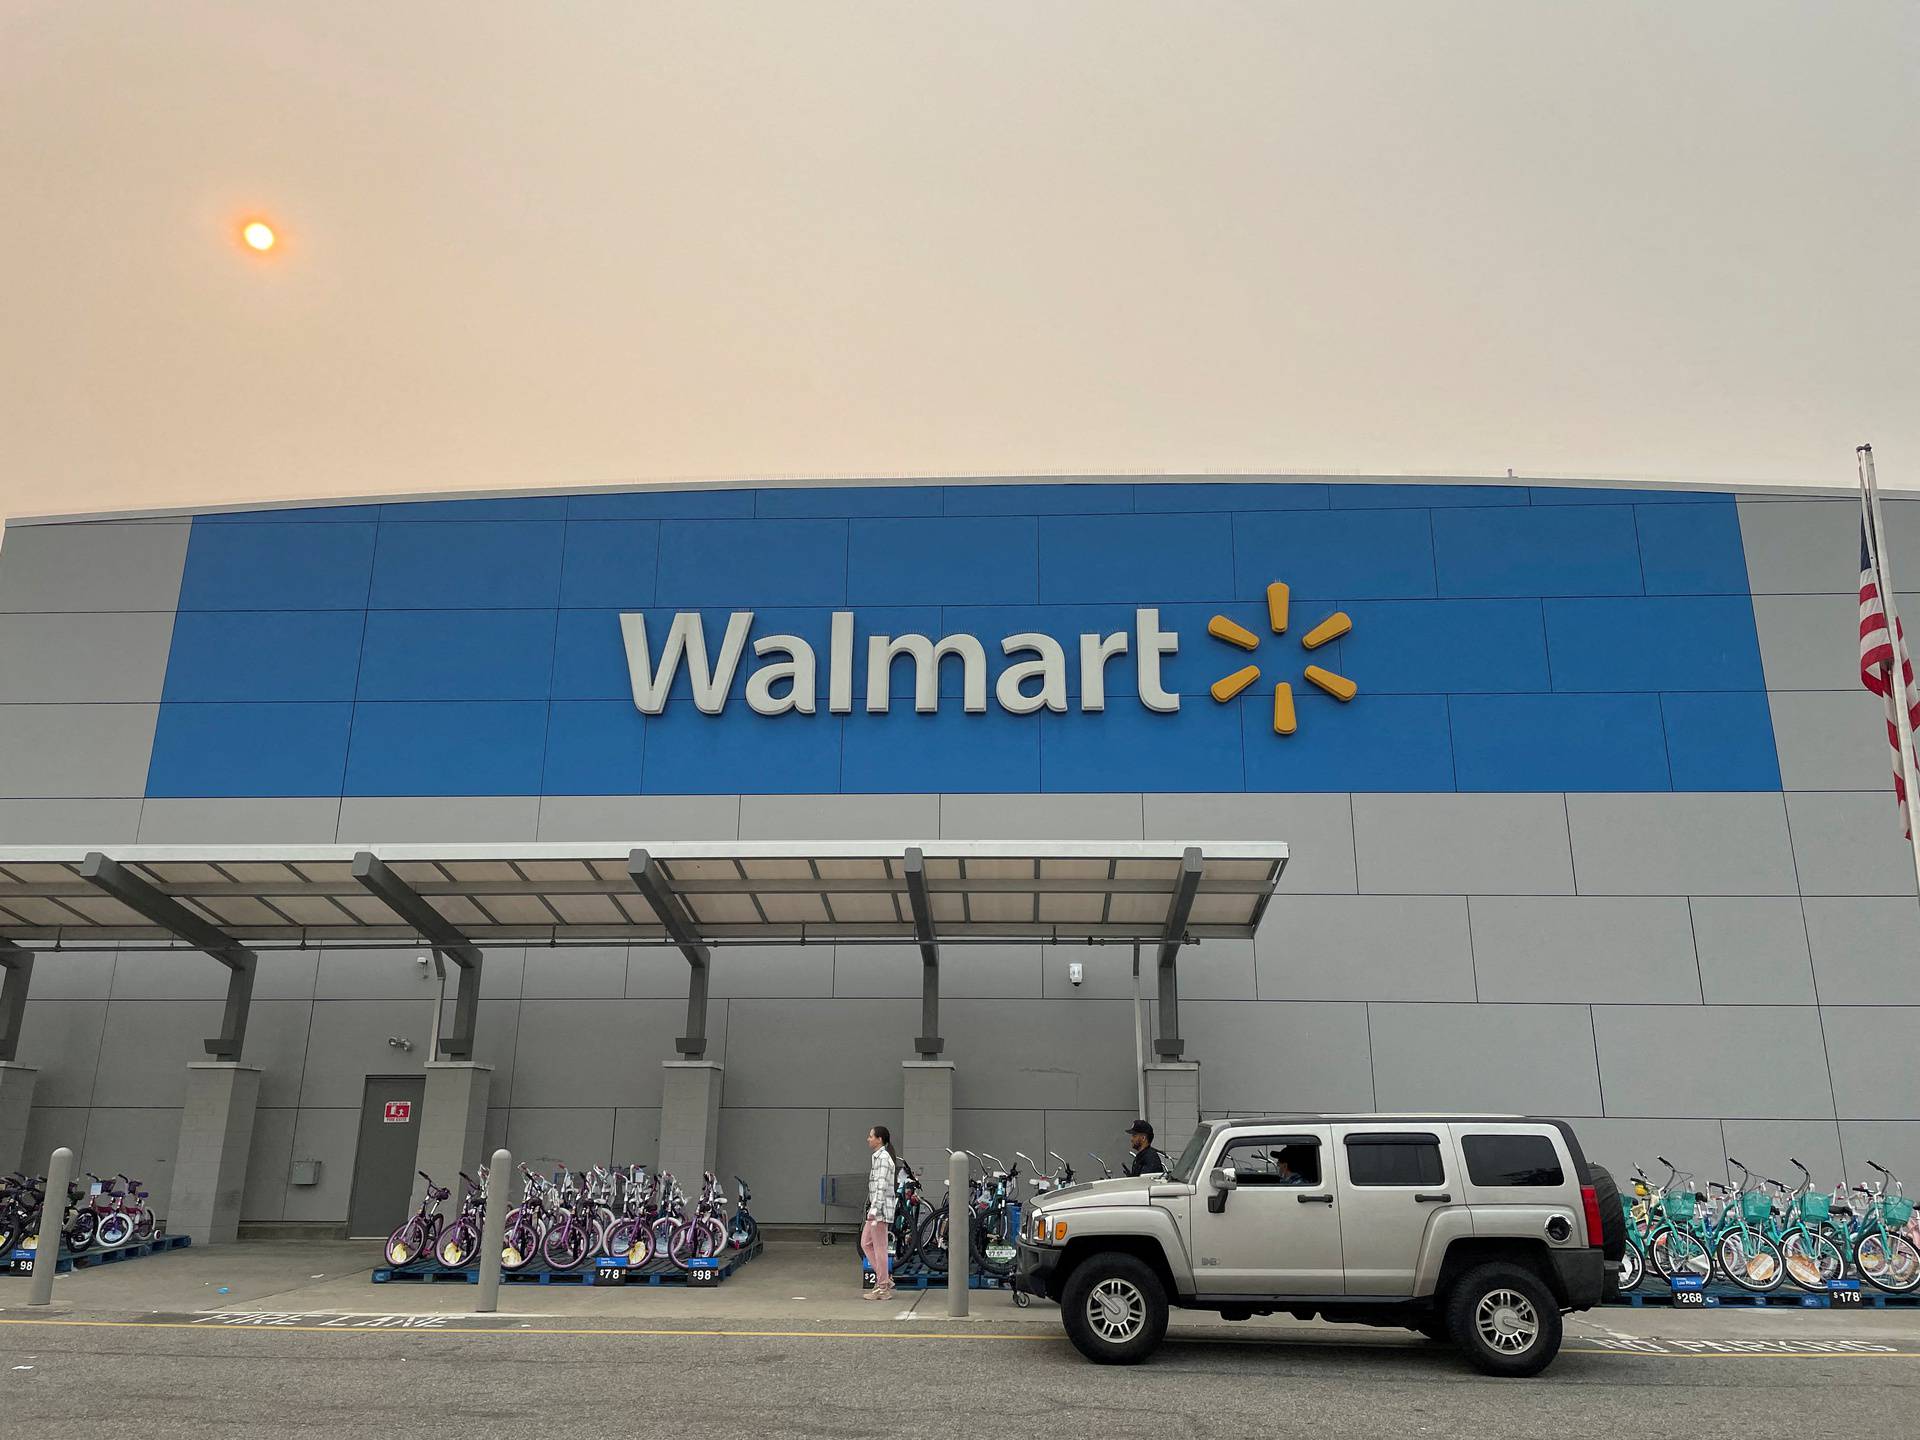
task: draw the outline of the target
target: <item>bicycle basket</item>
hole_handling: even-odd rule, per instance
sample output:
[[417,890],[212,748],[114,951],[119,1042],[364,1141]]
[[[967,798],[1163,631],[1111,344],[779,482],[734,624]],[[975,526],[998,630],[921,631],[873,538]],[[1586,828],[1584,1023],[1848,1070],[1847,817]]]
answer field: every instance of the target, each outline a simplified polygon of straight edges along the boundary
[[1663,1202],[1663,1209],[1668,1218],[1677,1221],[1690,1221],[1695,1214],[1696,1197],[1694,1193],[1689,1191],[1675,1191],[1667,1194]]
[[1885,1224],[1891,1228],[1897,1228],[1905,1225],[1912,1216],[1914,1209],[1914,1201],[1904,1197],[1886,1197],[1881,1204]]
[[1809,1193],[1802,1198],[1800,1205],[1800,1217],[1803,1222],[1816,1224],[1828,1220],[1831,1207],[1831,1197],[1825,1194]]
[[1770,1218],[1773,1212],[1773,1202],[1770,1194],[1759,1191],[1752,1191],[1741,1194],[1741,1213],[1744,1220],[1750,1223],[1762,1222]]

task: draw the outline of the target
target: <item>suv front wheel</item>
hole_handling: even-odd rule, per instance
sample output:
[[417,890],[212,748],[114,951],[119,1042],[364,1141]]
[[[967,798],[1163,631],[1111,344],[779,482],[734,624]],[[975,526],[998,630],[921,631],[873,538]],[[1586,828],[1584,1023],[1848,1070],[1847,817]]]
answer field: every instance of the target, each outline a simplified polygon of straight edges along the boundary
[[1089,1360],[1105,1364],[1138,1364],[1156,1349],[1167,1329],[1168,1305],[1163,1285],[1150,1267],[1130,1254],[1103,1254],[1090,1257],[1073,1270],[1064,1286],[1061,1301],[1063,1323],[1071,1343]]
[[1447,1329],[1473,1365],[1486,1374],[1503,1377],[1528,1377],[1540,1373],[1557,1354],[1562,1338],[1562,1317],[1550,1289],[1530,1270],[1511,1263],[1489,1263],[1471,1270],[1454,1285],[1446,1309]]

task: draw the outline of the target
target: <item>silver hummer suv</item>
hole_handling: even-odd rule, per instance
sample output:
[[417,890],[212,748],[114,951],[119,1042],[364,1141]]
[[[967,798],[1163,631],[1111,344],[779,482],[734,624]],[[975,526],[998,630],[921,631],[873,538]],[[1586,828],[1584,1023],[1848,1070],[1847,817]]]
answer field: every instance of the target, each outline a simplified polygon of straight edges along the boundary
[[1458,1346],[1481,1371],[1500,1376],[1532,1376],[1548,1365],[1561,1344],[1562,1316],[1616,1296],[1626,1230],[1615,1184],[1606,1170],[1589,1164],[1566,1122],[1513,1116],[1284,1114],[1202,1122],[1166,1174],[1070,1186],[1044,1197],[1022,1221],[1015,1286],[1058,1301],[1071,1342],[1095,1362],[1126,1364],[1144,1361],[1164,1338],[1170,1306],[1213,1311],[1232,1321],[1269,1313],[1407,1328]]

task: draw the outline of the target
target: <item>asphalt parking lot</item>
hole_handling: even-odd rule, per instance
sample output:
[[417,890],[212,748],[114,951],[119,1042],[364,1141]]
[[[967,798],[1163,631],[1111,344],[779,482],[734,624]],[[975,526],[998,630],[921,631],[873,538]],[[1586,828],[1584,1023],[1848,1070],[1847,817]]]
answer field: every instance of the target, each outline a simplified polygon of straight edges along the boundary
[[1476,1376],[1450,1351],[1409,1334],[1268,1321],[1235,1326],[1184,1317],[1151,1364],[1126,1371],[1089,1366],[1065,1343],[1049,1306],[1016,1311],[1002,1294],[975,1292],[968,1318],[951,1319],[937,1290],[883,1304],[859,1300],[846,1247],[776,1246],[717,1292],[661,1288],[503,1287],[501,1314],[475,1317],[468,1286],[371,1286],[366,1269],[329,1268],[365,1258],[365,1245],[241,1246],[179,1252],[63,1277],[51,1312],[25,1312],[24,1282],[0,1282],[0,1430],[25,1436],[96,1436],[133,1427],[143,1436],[253,1436],[314,1431],[337,1435],[906,1436],[1032,1432],[1140,1436],[1272,1434],[1537,1436],[1574,1430],[1743,1437],[1837,1432],[1909,1433],[1920,1402],[1920,1314],[1899,1312],[1606,1310],[1571,1319],[1563,1356],[1540,1380],[1501,1383]]

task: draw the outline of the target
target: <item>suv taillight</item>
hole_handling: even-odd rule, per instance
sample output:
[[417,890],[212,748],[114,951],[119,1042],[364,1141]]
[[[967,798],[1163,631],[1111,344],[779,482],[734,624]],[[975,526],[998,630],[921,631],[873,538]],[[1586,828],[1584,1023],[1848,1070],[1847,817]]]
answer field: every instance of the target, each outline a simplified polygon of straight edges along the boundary
[[1581,1186],[1581,1191],[1589,1248],[1602,1248],[1604,1243],[1602,1222],[1596,1190],[1594,1186]]

